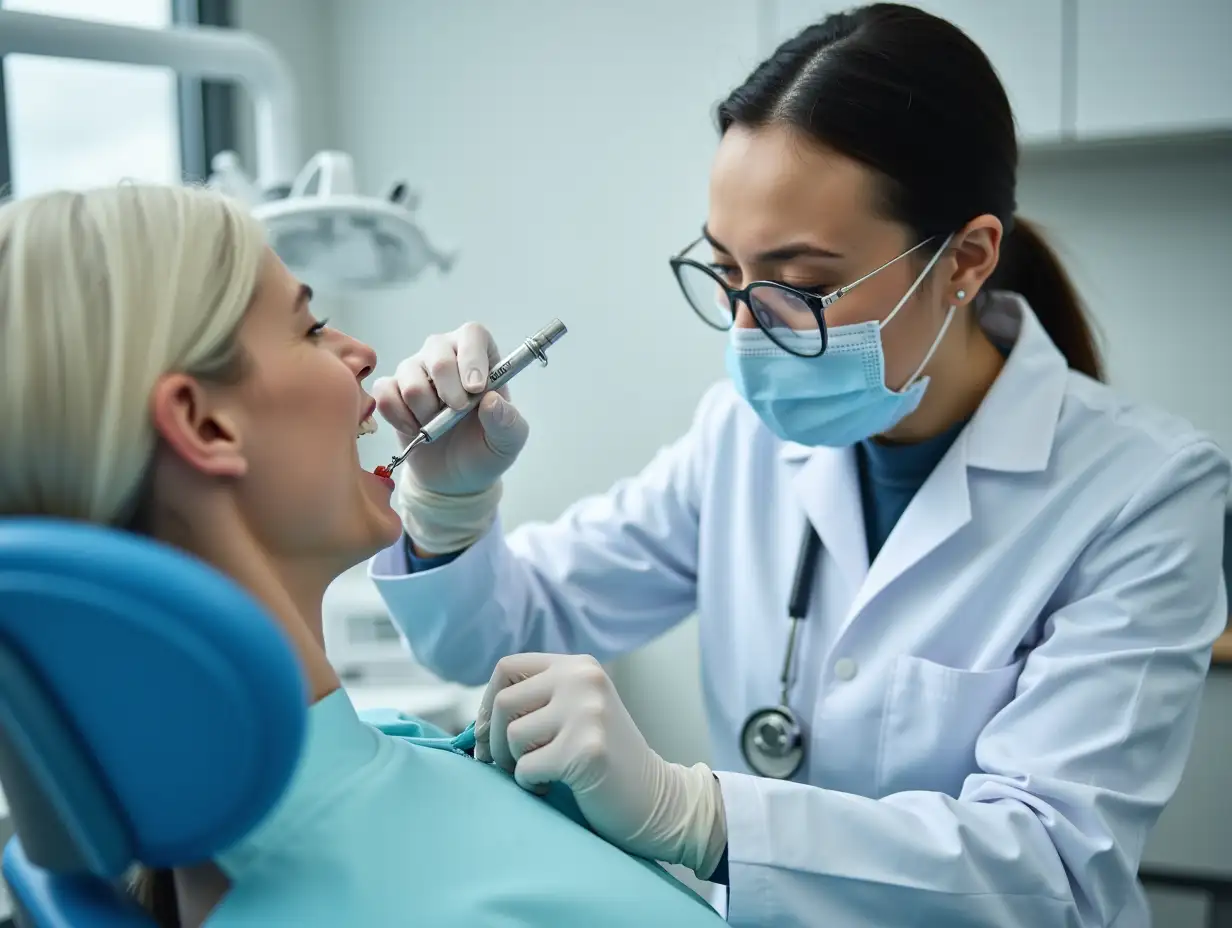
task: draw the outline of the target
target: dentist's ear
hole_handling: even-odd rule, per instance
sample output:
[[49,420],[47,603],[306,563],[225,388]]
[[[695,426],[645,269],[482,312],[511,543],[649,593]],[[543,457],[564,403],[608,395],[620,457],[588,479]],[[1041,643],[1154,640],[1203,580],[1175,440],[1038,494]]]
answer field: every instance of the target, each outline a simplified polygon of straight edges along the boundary
[[954,265],[945,291],[952,294],[959,290],[963,291],[964,297],[958,297],[960,303],[968,295],[974,298],[992,275],[998,263],[1003,236],[1002,222],[994,216],[986,214],[973,219],[954,235],[950,247]]
[[184,374],[167,374],[159,380],[151,394],[150,413],[155,430],[165,445],[192,469],[212,477],[235,478],[243,476],[247,470],[247,460],[242,452],[239,429],[231,415],[214,399],[195,378]]

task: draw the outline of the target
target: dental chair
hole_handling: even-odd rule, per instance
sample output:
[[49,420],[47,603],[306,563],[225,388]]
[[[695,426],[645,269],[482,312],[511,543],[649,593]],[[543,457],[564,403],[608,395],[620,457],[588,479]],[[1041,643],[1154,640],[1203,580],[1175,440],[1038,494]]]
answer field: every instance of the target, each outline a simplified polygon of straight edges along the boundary
[[305,734],[307,686],[288,642],[259,606],[230,581],[188,556],[149,540],[86,524],[44,519],[0,519],[0,776],[16,832],[4,852],[3,873],[13,898],[17,924],[26,928],[126,928],[154,923],[127,899],[121,881],[134,862],[160,869],[206,861],[250,831],[276,802],[293,774]]

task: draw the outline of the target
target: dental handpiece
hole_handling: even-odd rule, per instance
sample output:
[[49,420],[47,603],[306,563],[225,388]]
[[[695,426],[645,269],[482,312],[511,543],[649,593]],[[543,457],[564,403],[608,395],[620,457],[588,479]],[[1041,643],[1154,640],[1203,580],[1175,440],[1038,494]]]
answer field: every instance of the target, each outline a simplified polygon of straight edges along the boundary
[[389,476],[395,468],[403,462],[415,448],[439,439],[460,422],[476,408],[486,393],[503,388],[535,360],[539,360],[542,367],[548,364],[546,350],[566,334],[567,329],[559,319],[553,319],[549,324],[527,339],[490,371],[484,392],[475,395],[463,409],[446,408],[431,419],[399,454],[393,457],[383,476]]

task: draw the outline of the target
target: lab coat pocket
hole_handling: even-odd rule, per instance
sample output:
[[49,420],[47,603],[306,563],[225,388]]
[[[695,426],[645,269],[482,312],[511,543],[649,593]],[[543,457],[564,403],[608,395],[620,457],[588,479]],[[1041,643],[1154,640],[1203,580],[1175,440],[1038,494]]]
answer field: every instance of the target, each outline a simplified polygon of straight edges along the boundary
[[896,661],[886,700],[880,735],[876,780],[879,796],[905,791],[935,791],[957,797],[967,776],[978,771],[975,760],[975,743],[988,722],[1013,698],[1023,661],[988,671],[965,670],[944,666],[916,656],[902,655]]

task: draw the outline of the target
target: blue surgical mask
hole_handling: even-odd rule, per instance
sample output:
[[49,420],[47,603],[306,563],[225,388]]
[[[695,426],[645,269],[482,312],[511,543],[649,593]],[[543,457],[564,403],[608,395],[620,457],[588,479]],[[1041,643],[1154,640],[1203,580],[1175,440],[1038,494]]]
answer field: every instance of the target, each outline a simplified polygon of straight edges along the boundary
[[[808,446],[846,447],[891,429],[918,408],[929,381],[920,375],[940,343],[957,309],[952,305],[936,337],[914,374],[898,392],[885,385],[885,363],[881,332],[913,294],[949,244],[949,236],[883,322],[871,321],[827,329],[827,348],[820,356],[800,357],[780,347],[759,329],[731,329],[726,359],[727,370],[740,394],[778,438]],[[776,331],[776,336],[799,350],[817,352],[822,336],[818,331],[781,334]]]

